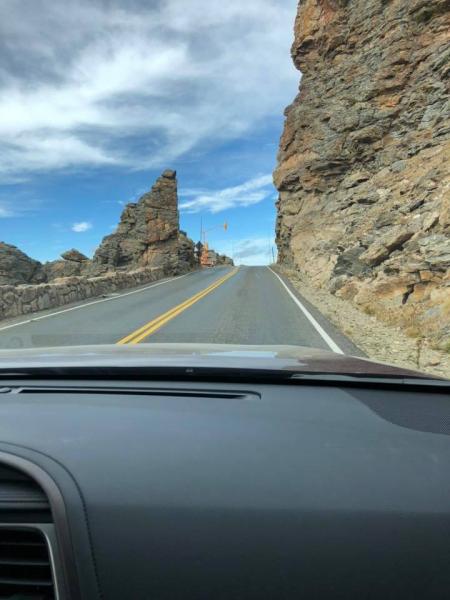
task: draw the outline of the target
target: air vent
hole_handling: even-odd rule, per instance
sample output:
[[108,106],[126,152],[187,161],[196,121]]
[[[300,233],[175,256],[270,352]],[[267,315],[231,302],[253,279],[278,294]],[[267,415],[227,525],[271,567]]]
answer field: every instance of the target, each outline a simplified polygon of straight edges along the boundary
[[34,479],[20,470],[1,462],[0,467],[0,600],[50,600],[57,597],[62,600],[61,587],[58,577],[60,570],[60,561],[52,515],[47,495]]
[[43,533],[39,529],[7,527],[0,525],[0,599],[17,600],[51,600],[55,598],[55,594],[49,550],[48,545]]
[[37,483],[24,474],[8,466],[0,464],[0,523],[11,522],[21,522],[46,523],[51,522],[51,514],[48,500],[45,494]]

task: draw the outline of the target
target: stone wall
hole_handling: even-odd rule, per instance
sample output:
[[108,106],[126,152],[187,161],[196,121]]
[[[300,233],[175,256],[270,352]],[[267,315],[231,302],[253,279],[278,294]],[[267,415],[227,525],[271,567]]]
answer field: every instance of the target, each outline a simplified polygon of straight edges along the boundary
[[450,110],[449,87],[450,63],[450,3],[446,0],[301,0],[297,16],[292,57],[302,76],[298,97],[287,110],[274,179],[279,192],[277,227],[278,262],[303,272],[314,285],[351,301],[365,311],[404,328],[409,334],[428,337],[438,347],[450,348]]
[[48,283],[33,285],[0,285],[0,319],[30,314],[41,310],[59,307],[72,303],[108,294],[148,283],[164,277],[166,273],[163,267],[148,267],[126,272],[114,272],[93,278],[79,277],[68,277]]

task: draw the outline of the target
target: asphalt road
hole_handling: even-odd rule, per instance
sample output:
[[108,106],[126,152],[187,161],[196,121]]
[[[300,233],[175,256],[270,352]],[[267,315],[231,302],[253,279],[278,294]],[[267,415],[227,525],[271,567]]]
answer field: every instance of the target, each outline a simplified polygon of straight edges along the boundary
[[242,267],[237,268],[223,267],[203,270],[148,285],[138,289],[74,305],[0,323],[0,348],[93,344],[124,344],[167,342],[227,343],[240,344],[292,344],[341,351],[346,354],[360,355],[359,350],[292,289],[288,281],[284,283],[267,267]]

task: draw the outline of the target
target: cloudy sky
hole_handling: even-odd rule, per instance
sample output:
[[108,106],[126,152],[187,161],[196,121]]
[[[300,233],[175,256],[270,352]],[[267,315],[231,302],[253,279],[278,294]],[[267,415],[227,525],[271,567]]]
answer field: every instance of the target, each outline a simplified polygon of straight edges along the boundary
[[0,0],[0,239],[16,245],[38,260],[52,260],[69,247],[76,247],[89,254],[117,223],[124,204],[139,199],[165,167],[178,170],[181,225],[194,240],[199,238],[201,218],[206,228],[229,222],[228,232],[218,228],[210,234],[212,245],[248,264],[268,263],[273,242],[275,191],[271,182],[285,106],[294,99],[299,77],[289,57],[297,0],[48,0]]

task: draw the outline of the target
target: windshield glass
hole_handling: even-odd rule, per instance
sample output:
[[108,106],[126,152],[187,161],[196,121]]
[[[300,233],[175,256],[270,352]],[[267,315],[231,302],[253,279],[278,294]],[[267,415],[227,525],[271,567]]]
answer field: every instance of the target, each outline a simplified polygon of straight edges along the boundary
[[[205,344],[202,353],[220,355],[225,344],[242,359],[275,359],[282,351],[297,358],[305,347],[301,370],[342,372],[342,356],[363,358],[450,378],[450,122],[448,79],[450,9],[441,2],[377,2],[369,12],[362,1],[293,0],[199,1],[6,0],[0,4],[1,56],[0,105],[0,350],[104,345],[118,348],[163,344]],[[345,361],[346,372],[363,373],[368,363]]]

